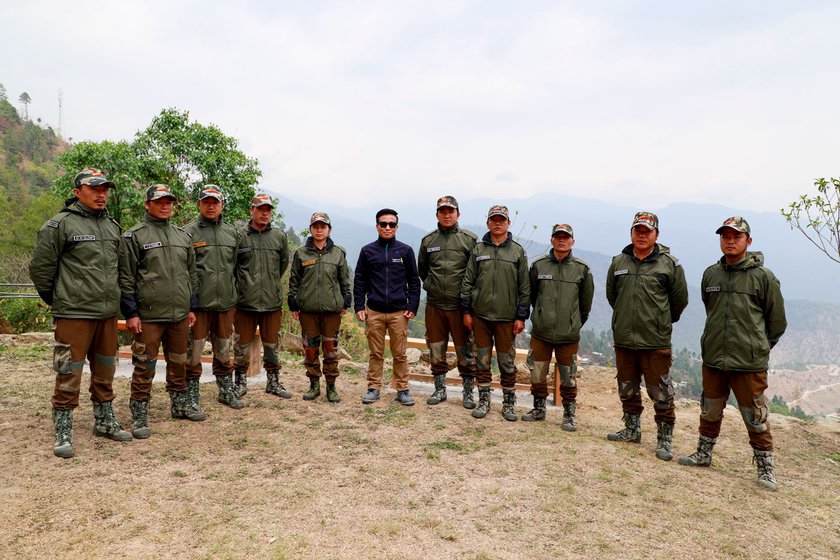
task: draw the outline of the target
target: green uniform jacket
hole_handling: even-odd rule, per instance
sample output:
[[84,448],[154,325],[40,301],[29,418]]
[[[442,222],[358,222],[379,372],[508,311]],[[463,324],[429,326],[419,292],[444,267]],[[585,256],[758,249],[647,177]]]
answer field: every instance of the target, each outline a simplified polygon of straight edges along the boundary
[[427,303],[439,309],[450,311],[459,309],[461,284],[465,273],[470,254],[477,241],[477,236],[473,232],[460,228],[457,224],[448,229],[440,227],[429,233],[422,239],[418,255],[418,272],[427,294]]
[[570,253],[562,261],[558,261],[553,250],[549,250],[548,254],[539,258],[532,264],[529,272],[531,301],[533,306],[531,335],[552,345],[580,341],[580,330],[587,320],[591,309],[594,292],[594,284],[592,274],[587,264]]
[[282,230],[272,228],[270,223],[264,231],[255,230],[249,222],[243,232],[237,252],[237,268],[236,273],[238,294],[237,309],[255,312],[265,312],[274,311],[282,308],[283,299],[281,278],[289,264],[289,252],[287,238]]
[[621,254],[614,257],[608,271],[606,285],[607,300],[613,309],[612,326],[614,344],[619,347],[634,349],[648,349],[671,348],[672,324],[678,321],[688,302],[688,293],[684,271],[677,258],[670,254],[669,247],[656,243],[653,252],[640,262],[634,255],[632,244],[625,247]]
[[324,250],[317,250],[311,236],[304,245],[298,248],[293,256],[290,270],[288,304],[290,310],[312,313],[338,313],[343,309],[350,308],[352,304],[351,288],[345,250],[333,243],[332,239],[327,238]]
[[118,252],[121,231],[120,226],[109,217],[107,211],[95,211],[84,205],[74,197],[67,200],[63,209],[44,224],[38,232],[36,246],[29,268],[29,275],[44,302],[52,306],[53,317],[83,319],[103,319],[115,316],[119,311],[120,291],[118,281]]
[[239,243],[240,229],[221,220],[212,222],[199,215],[198,220],[187,225],[184,229],[192,236],[192,246],[194,250],[199,284],[199,309],[213,311],[225,311],[233,307],[237,301],[237,294],[235,280],[236,251]]
[[121,292],[121,309],[126,319],[138,316],[145,322],[174,322],[184,320],[190,311],[198,308],[198,281],[194,253],[189,234],[183,229],[146,212],[144,220],[125,232],[120,247],[120,267],[119,280]]
[[703,362],[709,366],[724,370],[754,372],[767,371],[770,350],[779,340],[784,333],[787,325],[780,283],[770,270],[763,267],[764,258],[761,252],[748,252],[744,259],[733,265],[727,265],[724,259],[706,269],[702,278],[701,293],[707,316],[701,344]]
[[504,321],[527,320],[530,310],[530,287],[528,275],[528,260],[524,248],[513,240],[511,233],[499,247],[494,244],[488,231],[471,251],[461,288],[461,309],[466,313],[473,314],[487,321]]

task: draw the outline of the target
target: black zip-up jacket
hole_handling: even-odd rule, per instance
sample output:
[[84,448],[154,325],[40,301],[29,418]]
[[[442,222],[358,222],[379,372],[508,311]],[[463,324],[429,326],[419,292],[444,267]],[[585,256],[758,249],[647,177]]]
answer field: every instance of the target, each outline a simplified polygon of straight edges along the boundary
[[364,310],[366,304],[373,311],[390,313],[396,311],[407,310],[416,314],[419,306],[420,294],[420,281],[417,270],[415,254],[412,247],[395,239],[387,240],[380,238],[375,241],[362,247],[359,256],[354,277],[354,308],[356,312]]

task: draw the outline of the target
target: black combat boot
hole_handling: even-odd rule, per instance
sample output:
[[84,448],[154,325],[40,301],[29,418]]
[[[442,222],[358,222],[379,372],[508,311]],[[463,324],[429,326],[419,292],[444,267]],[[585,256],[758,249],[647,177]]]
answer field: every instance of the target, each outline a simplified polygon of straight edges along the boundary
[[668,461],[673,459],[672,446],[673,433],[674,423],[659,422],[657,428],[657,447],[655,453],[656,457],[661,460]]
[[576,402],[572,401],[562,403],[564,412],[561,427],[562,430],[570,432],[575,432],[577,428],[576,427],[575,417],[576,411]]
[[710,467],[712,460],[712,454],[713,448],[716,443],[716,438],[700,435],[697,446],[697,450],[693,453],[689,455],[680,457],[678,461],[680,465],[691,466]]
[[546,418],[546,397],[539,397],[533,396],[533,406],[532,410],[522,416],[522,420],[527,422],[540,421],[544,421]]
[[475,418],[484,418],[490,410],[491,404],[491,387],[479,387],[478,390],[479,398],[479,402],[476,408],[472,412],[472,416]]
[[503,388],[503,399],[502,414],[505,420],[513,422],[518,420],[518,416],[515,411],[516,398],[515,389],[511,389]]
[[474,376],[463,376],[463,407],[467,409],[475,409],[477,405],[473,397],[474,380]]
[[754,454],[753,461],[757,468],[758,480],[758,484],[766,489],[774,491],[777,490],[777,482],[774,475],[773,464],[773,455],[772,451],[764,451],[753,449]]
[[640,414],[635,414],[625,413],[623,416],[623,420],[625,424],[625,428],[615,433],[608,434],[607,439],[611,441],[620,441],[634,443],[640,443],[641,441]]
[[148,423],[148,419],[149,401],[140,401],[131,399],[129,403],[132,416],[132,428],[131,433],[135,439],[147,439],[150,435],[150,429]]
[[435,390],[430,397],[427,398],[427,404],[432,405],[436,405],[447,400],[446,378],[446,374],[436,374],[434,377],[434,382]]
[[216,377],[216,381],[218,388],[218,394],[217,401],[222,404],[237,410],[244,408],[244,403],[238,398],[238,394],[231,375],[221,375]]

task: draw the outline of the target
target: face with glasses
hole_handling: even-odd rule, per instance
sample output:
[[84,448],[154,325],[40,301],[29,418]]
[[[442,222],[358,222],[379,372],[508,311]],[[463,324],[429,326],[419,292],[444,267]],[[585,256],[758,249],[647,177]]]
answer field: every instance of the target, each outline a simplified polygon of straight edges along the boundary
[[398,225],[397,216],[390,214],[384,214],[379,217],[376,225],[379,236],[380,237],[387,240],[394,238]]

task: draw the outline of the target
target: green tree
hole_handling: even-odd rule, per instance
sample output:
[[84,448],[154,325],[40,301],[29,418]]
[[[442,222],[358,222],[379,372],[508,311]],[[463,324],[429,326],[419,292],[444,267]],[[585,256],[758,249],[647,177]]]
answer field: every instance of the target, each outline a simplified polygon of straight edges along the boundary
[[1,82],[0,85],[0,101],[6,101],[7,99],[7,91],[5,87]]
[[817,191],[816,195],[803,194],[786,208],[782,208],[781,212],[792,228],[798,230],[813,244],[833,261],[840,263],[840,178],[820,178],[813,181]]
[[28,120],[28,106],[31,101],[31,97],[27,92],[23,92],[19,97],[19,101],[24,105],[24,118]]
[[189,121],[189,112],[173,109],[162,110],[146,129],[137,133],[132,142],[81,142],[60,157],[59,161],[66,173],[55,182],[55,191],[65,197],[70,194],[73,176],[83,167],[90,166],[103,170],[118,188],[109,201],[109,210],[123,227],[130,227],[143,216],[144,191],[150,184],[161,183],[169,185],[182,202],[176,210],[175,220],[180,223],[187,223],[197,215],[195,204],[200,187],[207,183],[218,184],[226,193],[225,217],[231,221],[248,219],[251,200],[261,173],[256,159],[248,157],[238,149],[238,141],[226,135],[215,125],[206,125]]

